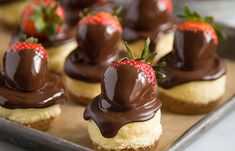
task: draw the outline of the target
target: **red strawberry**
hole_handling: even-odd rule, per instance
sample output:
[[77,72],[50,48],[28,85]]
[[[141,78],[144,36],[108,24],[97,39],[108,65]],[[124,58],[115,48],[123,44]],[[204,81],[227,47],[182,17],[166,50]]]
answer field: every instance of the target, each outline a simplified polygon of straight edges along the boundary
[[115,62],[111,65],[115,67],[123,65],[128,65],[132,66],[136,68],[145,74],[146,76],[153,85],[154,87],[156,84],[156,77],[155,72],[151,66],[152,65],[150,65],[146,63],[141,61],[131,60],[125,60],[123,61]]
[[26,50],[30,50],[35,51],[41,54],[46,58],[48,58],[48,54],[44,47],[41,45],[36,43],[22,42],[18,42],[14,44],[10,46],[11,47],[7,50],[12,51],[17,51]]
[[125,58],[121,61],[119,61],[113,62],[112,66],[115,67],[121,66],[124,65],[129,65],[133,67],[138,69],[140,71],[144,73],[146,77],[147,77],[154,87],[156,86],[156,74],[158,78],[164,78],[165,76],[165,75],[159,72],[159,68],[165,66],[165,63],[157,64],[157,65],[152,67],[151,64],[152,60],[154,59],[157,54],[155,52],[149,55],[147,55],[149,50],[150,40],[150,38],[149,38],[146,40],[145,47],[142,52],[141,58],[135,58],[135,57],[132,52],[127,45],[127,43],[125,43],[130,57],[129,58]]
[[120,22],[116,19],[118,18],[116,18],[110,14],[105,12],[99,12],[94,15],[90,15],[83,18],[79,21],[79,25],[90,24],[97,25],[110,26],[114,28],[120,32],[122,32],[122,28]]
[[171,0],[157,0],[155,1],[159,1],[159,5],[161,5],[159,7],[163,9],[166,9],[168,13],[172,13],[173,9],[173,5]]
[[208,23],[204,22],[188,21],[189,22],[185,22],[179,25],[179,30],[183,30],[196,32],[199,31],[208,33],[213,39],[215,44],[218,44],[218,38],[214,29],[213,26]]
[[61,31],[61,28],[63,23],[64,17],[64,10],[59,6],[55,0],[43,0],[41,1],[34,1],[29,4],[24,10],[22,14],[22,21],[21,26],[22,30],[28,34],[30,36],[36,36],[34,37],[53,39],[57,33]]
[[24,42],[18,42],[10,46],[6,52],[4,56],[4,63],[3,70],[6,81],[8,85],[9,86],[15,89],[17,89],[21,91],[35,91],[41,88],[46,84],[47,80],[48,68],[47,63],[48,65],[48,59],[47,61],[48,56],[47,52],[40,44],[34,43],[37,40],[33,38],[29,38]]
[[202,17],[195,11],[192,11],[187,7],[184,8],[184,14],[178,16],[186,20],[185,21],[185,22],[179,25],[178,28],[179,30],[183,31],[183,30],[195,32],[205,32],[209,34],[213,39],[215,44],[218,44],[218,39],[220,39],[224,37],[224,34],[221,30],[220,32],[221,26],[214,23],[214,21],[213,17],[210,16]]

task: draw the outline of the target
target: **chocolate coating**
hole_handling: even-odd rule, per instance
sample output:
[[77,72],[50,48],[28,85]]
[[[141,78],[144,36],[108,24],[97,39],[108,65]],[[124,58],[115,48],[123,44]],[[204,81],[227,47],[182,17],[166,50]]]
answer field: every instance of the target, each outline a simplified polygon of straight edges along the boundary
[[157,99],[153,89],[152,84],[145,76],[143,72],[141,72],[137,69],[127,65],[123,66],[109,67],[104,74],[101,84],[101,95],[97,96],[86,108],[84,114],[84,119],[88,120],[92,119],[98,126],[100,130],[102,135],[107,138],[111,138],[116,136],[121,127],[122,127],[126,124],[136,122],[145,121],[150,119],[154,117],[155,113],[157,112],[161,105],[160,101]]
[[167,10],[161,8],[158,1],[154,0],[133,0],[128,6],[125,10],[122,16],[124,29],[124,39],[129,42],[135,41],[139,39],[144,39],[148,37],[152,39],[157,39],[160,34],[174,31],[174,24],[175,24],[172,18],[167,12]]
[[23,50],[21,51],[8,51],[5,53],[3,66],[4,66],[3,70],[4,72],[6,84],[7,84],[11,87],[16,89],[20,91],[34,91],[39,89],[43,87],[46,83],[46,79],[48,71],[47,64],[47,58],[46,58],[41,54],[32,50]]
[[58,103],[64,102],[65,100],[64,88],[59,76],[49,73],[48,74],[46,78],[47,83],[41,88],[35,91],[25,92],[14,89],[10,87],[6,84],[6,79],[4,79],[4,76],[2,72],[0,75],[0,86],[0,105],[4,107],[12,109],[21,108],[43,108],[51,106]]
[[161,61],[166,61],[167,67],[162,68],[161,71],[166,74],[166,78],[160,81],[158,81],[158,85],[164,88],[171,88],[181,84],[186,83],[191,81],[206,80],[213,80],[217,79],[226,73],[226,68],[223,60],[215,56],[216,47],[211,36],[204,32],[179,31],[177,31],[175,35],[174,46],[173,52],[162,59]]
[[111,62],[116,60],[122,55],[119,50],[119,44],[121,40],[122,34],[114,28],[100,25],[80,25],[77,30],[77,39],[79,46],[72,52],[70,54],[67,58],[65,64],[65,73],[72,78],[89,82],[100,82],[102,75]]

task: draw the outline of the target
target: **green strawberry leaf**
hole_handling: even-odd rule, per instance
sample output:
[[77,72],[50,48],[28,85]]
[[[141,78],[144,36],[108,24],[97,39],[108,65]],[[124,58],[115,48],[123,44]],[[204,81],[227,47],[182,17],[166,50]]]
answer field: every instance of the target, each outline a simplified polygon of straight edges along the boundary
[[213,17],[211,16],[201,17],[200,14],[199,14],[195,11],[189,10],[191,9],[187,6],[184,7],[184,11],[183,15],[179,15],[177,16],[187,21],[192,21],[205,22],[211,24],[215,30],[217,35],[218,39],[221,39],[219,40],[226,38],[226,35],[224,31],[223,32],[223,27],[220,25],[216,24]]

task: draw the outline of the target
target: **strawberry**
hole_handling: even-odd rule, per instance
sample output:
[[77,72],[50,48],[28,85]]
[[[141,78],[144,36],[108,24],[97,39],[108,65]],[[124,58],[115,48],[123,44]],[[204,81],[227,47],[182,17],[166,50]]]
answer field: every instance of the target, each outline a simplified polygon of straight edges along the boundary
[[187,31],[191,31],[195,32],[199,31],[208,33],[213,39],[215,44],[218,44],[218,38],[214,29],[213,26],[208,23],[204,22],[190,21],[186,22],[185,22],[179,25],[179,30]]
[[149,38],[146,40],[145,47],[142,51],[142,53],[141,58],[136,58],[133,54],[131,50],[129,48],[126,42],[125,44],[129,54],[129,57],[127,58],[125,58],[120,61],[113,62],[112,66],[115,67],[121,66],[124,65],[129,65],[133,67],[138,69],[140,71],[144,73],[145,75],[149,80],[149,82],[151,82],[154,88],[156,85],[156,74],[159,79],[166,77],[165,76],[165,75],[159,72],[159,68],[165,66],[165,64],[164,62],[152,67],[151,64],[152,61],[155,57],[157,55],[156,52],[153,53],[148,56],[147,56],[149,49],[150,42],[150,38]]
[[47,38],[51,40],[55,39],[56,34],[60,32],[62,28],[62,26],[64,19],[64,10],[58,4],[55,0],[44,0],[40,1],[32,1],[24,10],[22,14],[22,20],[21,27],[24,32],[28,35],[30,36],[34,36],[40,38]]
[[26,50],[31,50],[41,54],[42,55],[44,56],[42,57],[48,58],[48,54],[44,47],[40,44],[36,43],[37,41],[37,40],[31,37],[31,38],[28,39],[24,42],[18,42],[14,44],[9,47],[8,51],[13,51],[11,52]]
[[89,15],[84,17],[80,20],[78,24],[81,25],[89,24],[96,25],[100,25],[113,27],[115,29],[120,32],[122,32],[122,28],[120,23],[117,19],[117,18],[108,13],[104,12],[99,12],[93,15]]
[[173,9],[173,5],[171,0],[157,0],[155,1],[159,1],[160,8],[162,8],[166,9],[167,13],[172,13]]
[[185,7],[184,10],[184,15],[179,15],[179,17],[185,19],[185,22],[181,23],[178,27],[179,30],[183,31],[187,30],[185,31],[200,32],[205,32],[209,34],[212,38],[213,39],[215,44],[217,45],[218,43],[218,39],[220,39],[224,37],[225,36],[223,32],[221,30],[222,27],[221,26],[214,23],[214,21],[213,17],[209,16],[204,17],[204,18],[200,16],[197,12],[193,11],[192,11],[187,7]]

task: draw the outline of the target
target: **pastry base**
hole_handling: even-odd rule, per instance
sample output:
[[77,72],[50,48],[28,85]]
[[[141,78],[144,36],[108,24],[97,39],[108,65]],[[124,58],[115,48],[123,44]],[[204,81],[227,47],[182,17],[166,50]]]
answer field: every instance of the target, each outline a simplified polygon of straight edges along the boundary
[[51,119],[41,120],[33,123],[25,124],[22,125],[35,129],[42,131],[46,131],[50,128],[51,124],[54,120],[54,118],[49,118]]
[[70,92],[68,92],[69,99],[81,105],[85,106],[89,104],[92,100],[94,98],[91,98],[83,96],[79,96],[74,94]]
[[217,106],[218,106],[222,98],[222,97],[216,100],[213,100],[206,104],[199,104],[187,102],[184,101],[176,98],[174,98],[162,92],[158,94],[159,99],[162,101],[163,108],[164,108],[170,111],[181,114],[186,114],[190,115],[199,114],[204,114],[209,112],[215,108]]
[[[171,52],[173,48],[174,32],[170,32],[172,33],[167,33],[162,35],[159,39],[155,48],[155,50],[157,53],[157,55],[155,59],[154,58],[154,62],[158,61],[161,58]],[[131,43],[128,43],[129,48],[132,50],[134,55],[138,57],[140,57],[143,49],[145,45],[145,39],[141,39]],[[125,51],[126,49],[124,45],[123,44],[122,46]]]
[[66,58],[77,46],[77,44],[75,40],[73,40],[69,42],[68,43],[56,46],[54,46],[46,48],[49,56],[49,64],[48,62],[49,70],[52,72],[57,74],[61,74],[63,73],[64,65]]
[[112,149],[110,150],[105,149],[98,145],[94,143],[93,144],[93,149],[96,151],[156,151],[157,150],[158,142],[160,141],[156,141],[153,145],[139,148],[135,149],[136,148],[132,148],[128,149],[130,148],[119,150]]
[[64,84],[66,88],[69,98],[70,99],[77,103],[81,105],[85,105],[89,104],[91,100],[95,98],[95,97],[101,93],[100,83],[90,83],[83,81],[71,78],[65,74],[63,75],[64,83]]

